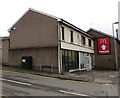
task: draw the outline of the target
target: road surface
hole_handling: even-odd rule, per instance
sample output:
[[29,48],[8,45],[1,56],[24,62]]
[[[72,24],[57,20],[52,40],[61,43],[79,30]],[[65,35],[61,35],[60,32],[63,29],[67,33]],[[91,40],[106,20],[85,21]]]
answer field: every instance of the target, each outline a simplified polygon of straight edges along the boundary
[[83,82],[74,81],[66,80],[62,80],[54,78],[41,76],[37,75],[35,75],[24,73],[15,72],[9,71],[4,71],[6,70],[2,71],[2,77],[0,77],[0,82],[2,82],[2,94],[0,95],[7,96],[83,96],[89,98],[97,98],[97,96],[105,96],[105,98],[108,98],[108,96],[118,96],[118,85],[116,84],[101,84],[97,83]]

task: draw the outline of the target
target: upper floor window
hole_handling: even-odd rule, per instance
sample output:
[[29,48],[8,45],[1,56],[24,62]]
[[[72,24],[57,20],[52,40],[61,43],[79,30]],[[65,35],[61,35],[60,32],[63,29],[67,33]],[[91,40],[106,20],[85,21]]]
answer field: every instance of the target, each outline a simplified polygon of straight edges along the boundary
[[82,45],[85,45],[86,41],[85,43],[85,37],[83,36],[81,36],[81,41]]
[[71,42],[73,42],[73,31],[70,30],[70,32]]
[[91,43],[91,39],[88,39],[88,46],[91,47],[92,46]]
[[61,27],[61,28],[62,40],[65,40],[64,33],[64,27]]

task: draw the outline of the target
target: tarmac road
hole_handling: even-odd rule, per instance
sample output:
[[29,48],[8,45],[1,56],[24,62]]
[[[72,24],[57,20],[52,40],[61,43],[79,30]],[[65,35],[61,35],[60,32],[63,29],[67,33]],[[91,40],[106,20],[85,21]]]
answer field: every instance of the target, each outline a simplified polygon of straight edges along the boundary
[[41,76],[37,75],[35,75],[24,73],[15,72],[9,71],[4,71],[6,70],[2,71],[2,77],[0,77],[0,83],[2,80],[2,95],[9,96],[83,96],[89,98],[97,98],[97,96],[106,96],[103,98],[110,98],[107,96],[118,96],[118,85],[116,84],[101,84],[97,83],[85,82],[62,80],[54,78]]

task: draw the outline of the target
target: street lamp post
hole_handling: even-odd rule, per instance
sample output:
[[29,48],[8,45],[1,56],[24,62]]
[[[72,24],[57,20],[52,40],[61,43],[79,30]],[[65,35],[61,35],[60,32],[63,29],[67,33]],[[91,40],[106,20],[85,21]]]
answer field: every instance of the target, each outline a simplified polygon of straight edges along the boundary
[[113,35],[114,43],[114,47],[115,51],[114,49],[115,53],[115,60],[116,70],[118,70],[118,66],[117,53],[117,49],[116,40],[114,32],[114,24],[118,24],[120,22],[115,22],[113,23],[112,24]]
[[112,22],[112,27],[113,33],[113,37],[115,37],[114,30],[114,24],[119,24],[119,22],[114,22],[113,24]]

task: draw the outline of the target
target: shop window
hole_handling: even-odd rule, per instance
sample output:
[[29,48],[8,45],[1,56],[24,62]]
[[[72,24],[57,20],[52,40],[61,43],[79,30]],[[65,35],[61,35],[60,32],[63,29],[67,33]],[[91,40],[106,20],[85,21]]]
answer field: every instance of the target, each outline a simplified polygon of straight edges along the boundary
[[68,72],[70,70],[74,69],[78,69],[79,67],[79,56],[78,52],[74,51],[66,50],[62,50],[62,67],[64,72]]

